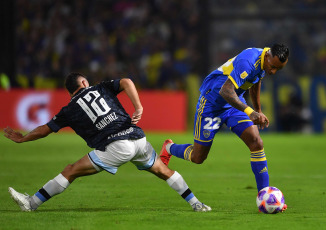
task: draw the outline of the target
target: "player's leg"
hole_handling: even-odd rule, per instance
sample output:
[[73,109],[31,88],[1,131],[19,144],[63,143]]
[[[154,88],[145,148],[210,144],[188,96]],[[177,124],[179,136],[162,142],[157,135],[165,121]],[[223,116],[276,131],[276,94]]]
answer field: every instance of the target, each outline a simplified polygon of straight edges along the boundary
[[[230,117],[227,123],[228,127],[231,127],[231,130],[239,136],[248,147],[251,153],[251,167],[256,179],[257,190],[259,191],[263,188],[269,186],[269,177],[266,157],[264,151],[263,142],[259,134],[259,131],[256,125],[254,125],[247,115],[240,111],[236,110],[230,113]],[[287,205],[284,205],[283,212],[287,207]]]
[[97,168],[96,165],[93,164],[88,155],[85,155],[85,156],[76,162],[77,163],[67,165],[61,173],[68,181],[70,183],[71,183],[77,178],[82,176],[86,176],[98,173],[101,169]]
[[180,196],[190,204],[195,211],[210,211],[211,209],[209,206],[205,205],[198,200],[194,195],[182,177],[179,173],[170,169],[162,162],[149,142],[146,141],[146,138],[144,138],[136,141],[136,148],[137,154],[132,158],[131,162],[136,165],[138,169],[142,170],[146,170],[152,173],[158,177],[166,181],[170,187],[176,191]]
[[54,196],[63,192],[76,178],[97,173],[98,171],[93,165],[88,156],[86,155],[75,163],[66,166],[64,170],[58,175],[54,178],[48,182],[32,196],[25,195],[17,192],[12,188],[9,188],[9,191],[12,197],[15,201],[20,206],[23,211],[32,211],[37,209],[40,205]]
[[193,145],[189,144],[176,144],[172,142],[166,143],[168,140],[163,144],[160,154],[160,157],[163,162],[167,165],[168,165],[170,159],[172,155],[173,155],[179,158],[199,164],[203,163],[206,160],[211,147],[211,145],[207,146],[200,144],[196,142],[195,141]]
[[255,177],[258,191],[263,188],[269,185],[269,178],[266,158],[263,146],[263,142],[259,134],[258,128],[253,123],[247,115],[243,112],[233,108],[229,111],[226,124],[230,129],[247,145],[251,153],[251,167]]
[[259,133],[258,129],[256,125],[252,125],[244,130],[241,135],[240,137],[243,141],[248,147],[251,153],[251,167],[255,177],[258,191],[259,191],[263,188],[269,186],[269,177],[267,164],[267,160],[266,158],[262,140],[259,134]]
[[212,209],[210,207],[200,202],[190,189],[185,181],[181,175],[176,171],[174,171],[170,169],[161,161],[159,157],[157,157],[155,162],[151,168],[150,168],[146,170],[152,173],[158,177],[166,181],[169,186],[174,190],[186,201],[191,205],[194,211],[199,211],[204,212],[209,211]]
[[218,131],[222,122],[221,118],[214,108],[214,104],[213,104],[208,101],[202,96],[198,102],[195,116],[194,133],[194,144],[177,144],[172,142],[172,140],[166,140],[163,145],[161,150],[160,157],[164,164],[168,165],[170,159],[172,155],[182,159],[190,161],[199,164],[203,163],[207,158],[209,152],[215,135]]
[[262,148],[263,150],[263,142],[260,136],[259,131],[256,125],[251,125],[244,130],[240,136],[240,137],[243,141],[248,147],[252,152],[261,150]]

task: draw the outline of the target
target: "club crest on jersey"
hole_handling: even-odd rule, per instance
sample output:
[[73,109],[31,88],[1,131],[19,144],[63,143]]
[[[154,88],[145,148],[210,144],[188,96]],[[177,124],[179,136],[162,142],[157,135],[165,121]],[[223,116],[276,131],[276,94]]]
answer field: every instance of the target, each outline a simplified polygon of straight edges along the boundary
[[208,130],[204,130],[203,133],[204,137],[207,138],[209,137],[211,132]]
[[245,71],[241,73],[240,76],[242,79],[245,79],[248,75],[246,71]]

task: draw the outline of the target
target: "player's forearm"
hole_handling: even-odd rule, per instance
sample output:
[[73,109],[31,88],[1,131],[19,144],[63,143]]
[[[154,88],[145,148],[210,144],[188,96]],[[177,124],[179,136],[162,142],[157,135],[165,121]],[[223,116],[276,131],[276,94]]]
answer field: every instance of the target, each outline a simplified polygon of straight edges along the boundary
[[23,135],[22,142],[24,142],[33,141],[38,139],[43,138],[47,136],[52,132],[50,128],[46,125],[43,125],[36,128],[24,136]]
[[21,143],[36,140],[45,137],[51,133],[53,131],[46,125],[42,125],[33,130],[27,134],[25,135],[21,134],[21,133],[14,130],[9,127],[8,126],[5,130],[4,128],[5,137],[6,137],[13,141],[17,143]]
[[219,93],[231,106],[241,111],[243,111],[249,106],[247,105],[241,101],[237,94],[236,94],[234,85],[233,84],[230,80],[227,80],[222,87]]
[[260,95],[261,81],[258,82],[258,83],[252,86],[249,90],[249,92],[253,106],[255,110],[255,111],[260,112],[261,112]]
[[123,89],[131,101],[136,111],[137,110],[143,110],[142,104],[141,104],[137,90],[134,84],[130,79],[125,78],[120,80],[120,86],[122,91]]

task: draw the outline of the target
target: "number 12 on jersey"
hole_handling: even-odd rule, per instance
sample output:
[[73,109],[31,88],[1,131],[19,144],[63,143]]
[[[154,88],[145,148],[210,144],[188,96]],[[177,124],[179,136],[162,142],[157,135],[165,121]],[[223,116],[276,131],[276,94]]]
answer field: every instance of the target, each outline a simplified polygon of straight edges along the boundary
[[101,116],[107,114],[111,109],[106,102],[104,98],[102,98],[98,91],[89,91],[83,98],[79,98],[76,103],[78,103],[81,107],[86,113],[92,121],[94,124],[99,116]]

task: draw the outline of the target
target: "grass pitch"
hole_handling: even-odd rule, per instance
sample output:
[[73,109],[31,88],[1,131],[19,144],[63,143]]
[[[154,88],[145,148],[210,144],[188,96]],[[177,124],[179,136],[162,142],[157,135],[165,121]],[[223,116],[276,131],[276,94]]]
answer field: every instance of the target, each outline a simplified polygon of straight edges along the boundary
[[[208,158],[203,165],[198,165],[175,158],[171,158],[170,167],[182,174],[189,186],[199,199],[213,208],[211,213],[195,213],[187,203],[164,182],[147,172],[139,171],[130,163],[123,165],[115,176],[105,172],[77,179],[65,192],[53,198],[40,207],[36,212],[27,213],[21,212],[19,208],[11,199],[7,190],[10,186],[21,192],[26,192],[32,195],[50,179],[54,178],[67,164],[74,162],[90,151],[81,138],[71,133],[52,134],[47,138],[33,142],[18,144],[8,141],[1,133],[0,142],[0,202],[0,229],[152,229],[188,229],[326,229],[326,135],[308,135],[263,134],[264,145],[269,167],[270,185],[275,186],[283,191],[288,208],[285,213],[270,215],[259,213],[255,203],[256,196],[255,179],[250,167],[250,154],[246,147],[235,135],[222,133],[216,135],[214,143]],[[164,140],[171,137],[176,143],[192,143],[192,134],[162,134],[148,133],[147,138],[158,153]]]

